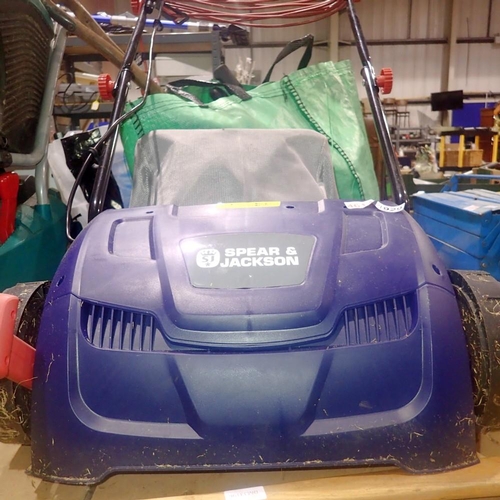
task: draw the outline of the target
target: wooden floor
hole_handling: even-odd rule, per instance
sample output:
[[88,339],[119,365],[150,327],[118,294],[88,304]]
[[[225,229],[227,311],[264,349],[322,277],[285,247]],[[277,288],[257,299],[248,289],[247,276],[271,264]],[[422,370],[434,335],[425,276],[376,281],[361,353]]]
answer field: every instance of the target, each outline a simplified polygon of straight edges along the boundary
[[[134,474],[114,476],[97,487],[66,486],[43,482],[26,474],[30,459],[29,447],[0,444],[0,500],[178,500],[260,500],[266,498],[270,500],[327,500],[354,499],[387,500],[391,499],[412,500],[433,500],[495,498],[500,500],[500,432],[487,435],[483,438],[481,447],[482,459],[479,465],[458,471],[425,476],[410,475],[392,467],[273,472],[220,473]],[[232,491],[246,488],[252,489],[244,492]]]

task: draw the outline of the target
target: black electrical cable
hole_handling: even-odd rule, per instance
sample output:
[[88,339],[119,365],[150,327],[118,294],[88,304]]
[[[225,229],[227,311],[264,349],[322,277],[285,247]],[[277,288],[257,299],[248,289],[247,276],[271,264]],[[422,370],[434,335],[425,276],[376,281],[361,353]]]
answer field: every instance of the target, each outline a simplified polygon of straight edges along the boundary
[[72,207],[77,190],[80,186],[80,184],[86,171],[91,164],[93,160],[97,160],[97,152],[95,147],[89,149],[89,153],[84,163],[77,176],[73,185],[67,202],[65,223],[66,233],[68,240],[73,241],[75,240],[71,234],[71,224],[73,220],[71,214]]
[[95,145],[94,147],[89,149],[89,153],[74,183],[68,199],[66,211],[66,236],[71,241],[75,241],[71,234],[71,224],[72,220],[71,213],[72,207],[77,190],[84,176],[85,172],[93,161],[98,159],[98,152],[100,148],[110,137],[119,125],[130,117],[143,107],[146,101],[149,91],[152,73],[153,61],[153,54],[154,42],[157,31],[163,30],[161,23],[157,22],[154,27],[151,39],[149,53],[148,72],[146,86],[143,97],[139,103],[109,126],[108,129]]

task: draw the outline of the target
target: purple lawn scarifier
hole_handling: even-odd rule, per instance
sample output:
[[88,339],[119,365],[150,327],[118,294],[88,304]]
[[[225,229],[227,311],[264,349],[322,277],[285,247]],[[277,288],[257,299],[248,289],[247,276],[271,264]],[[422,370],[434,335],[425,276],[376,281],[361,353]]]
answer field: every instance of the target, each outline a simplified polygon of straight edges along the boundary
[[[449,278],[427,237],[406,213],[386,214],[374,208],[347,210],[341,200],[316,203],[305,202],[273,208],[221,209],[214,206],[141,208],[101,214],[71,248],[58,271],[48,295],[38,342],[33,393],[32,431],[33,473],[43,478],[72,483],[93,483],[116,471],[293,467],[341,464],[392,463],[413,471],[427,472],[458,468],[476,462],[471,387],[467,356],[458,308]],[[294,286],[253,289],[212,289],[192,287],[188,270],[189,252],[182,253],[182,242],[208,235],[232,235],[247,244],[255,234],[280,235],[285,227],[287,235],[306,235],[315,239],[312,253],[298,256],[309,261],[305,282]],[[143,245],[132,245],[138,234],[149,234]],[[202,248],[192,244],[192,253]]]
[[[161,206],[102,212],[113,153],[113,132],[123,111],[131,73],[124,71],[118,82],[112,120],[103,151],[90,204],[89,225],[70,247],[49,289],[47,283],[21,285],[0,298],[0,384],[8,389],[7,423],[32,435],[32,474],[50,480],[75,484],[93,484],[116,472],[293,468],[392,463],[412,472],[427,473],[455,469],[476,463],[476,425],[500,427],[500,413],[495,396],[500,393],[500,365],[496,355],[500,335],[496,313],[500,284],[486,273],[448,272],[421,227],[404,211],[387,212],[371,203],[354,209],[341,200],[231,205],[174,206],[172,201]],[[376,80],[352,0],[346,0],[349,16],[363,66],[362,73],[398,208],[408,203],[378,94],[381,81]],[[132,63],[146,17],[161,1],[145,1],[127,51],[128,63]],[[11,355],[26,355],[25,361],[12,367]],[[87,159],[83,171],[92,163],[94,151]]]

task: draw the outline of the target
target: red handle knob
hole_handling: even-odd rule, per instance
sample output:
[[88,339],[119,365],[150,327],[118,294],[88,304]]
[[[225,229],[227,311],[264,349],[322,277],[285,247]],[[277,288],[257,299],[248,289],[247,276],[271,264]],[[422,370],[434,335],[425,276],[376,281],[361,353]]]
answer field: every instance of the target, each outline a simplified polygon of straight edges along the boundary
[[393,80],[394,82],[393,72],[391,68],[382,68],[380,75],[376,78],[377,86],[381,89],[382,93],[386,95],[391,93],[393,88]]
[[138,16],[140,11],[141,5],[141,0],[131,0],[131,10],[134,15]]
[[105,101],[112,101],[114,98],[113,93],[115,82],[111,78],[110,74],[100,74],[98,80],[98,88],[101,99]]

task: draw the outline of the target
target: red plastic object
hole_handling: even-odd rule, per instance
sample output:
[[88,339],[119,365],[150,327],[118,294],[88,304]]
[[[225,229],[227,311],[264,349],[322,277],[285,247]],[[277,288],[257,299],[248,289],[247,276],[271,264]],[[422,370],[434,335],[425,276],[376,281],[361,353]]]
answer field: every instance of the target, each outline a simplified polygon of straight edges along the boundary
[[29,389],[32,389],[33,373],[33,369],[35,357],[35,349],[17,337],[14,330],[19,301],[18,297],[6,294],[0,293],[0,379],[6,378]]
[[17,205],[17,198],[19,186],[19,176],[15,173],[4,173],[0,175],[0,244],[3,244],[10,236],[13,232],[15,227],[15,221]]
[[391,94],[393,87],[393,80],[394,82],[393,72],[391,68],[382,68],[380,75],[376,79],[378,87],[380,88],[383,94]]
[[115,82],[111,78],[110,74],[101,74],[98,78],[98,86],[100,97],[105,101],[112,101],[114,98],[113,93]]
[[131,0],[131,10],[134,15],[138,16],[139,14],[140,9],[141,5],[141,0]]

